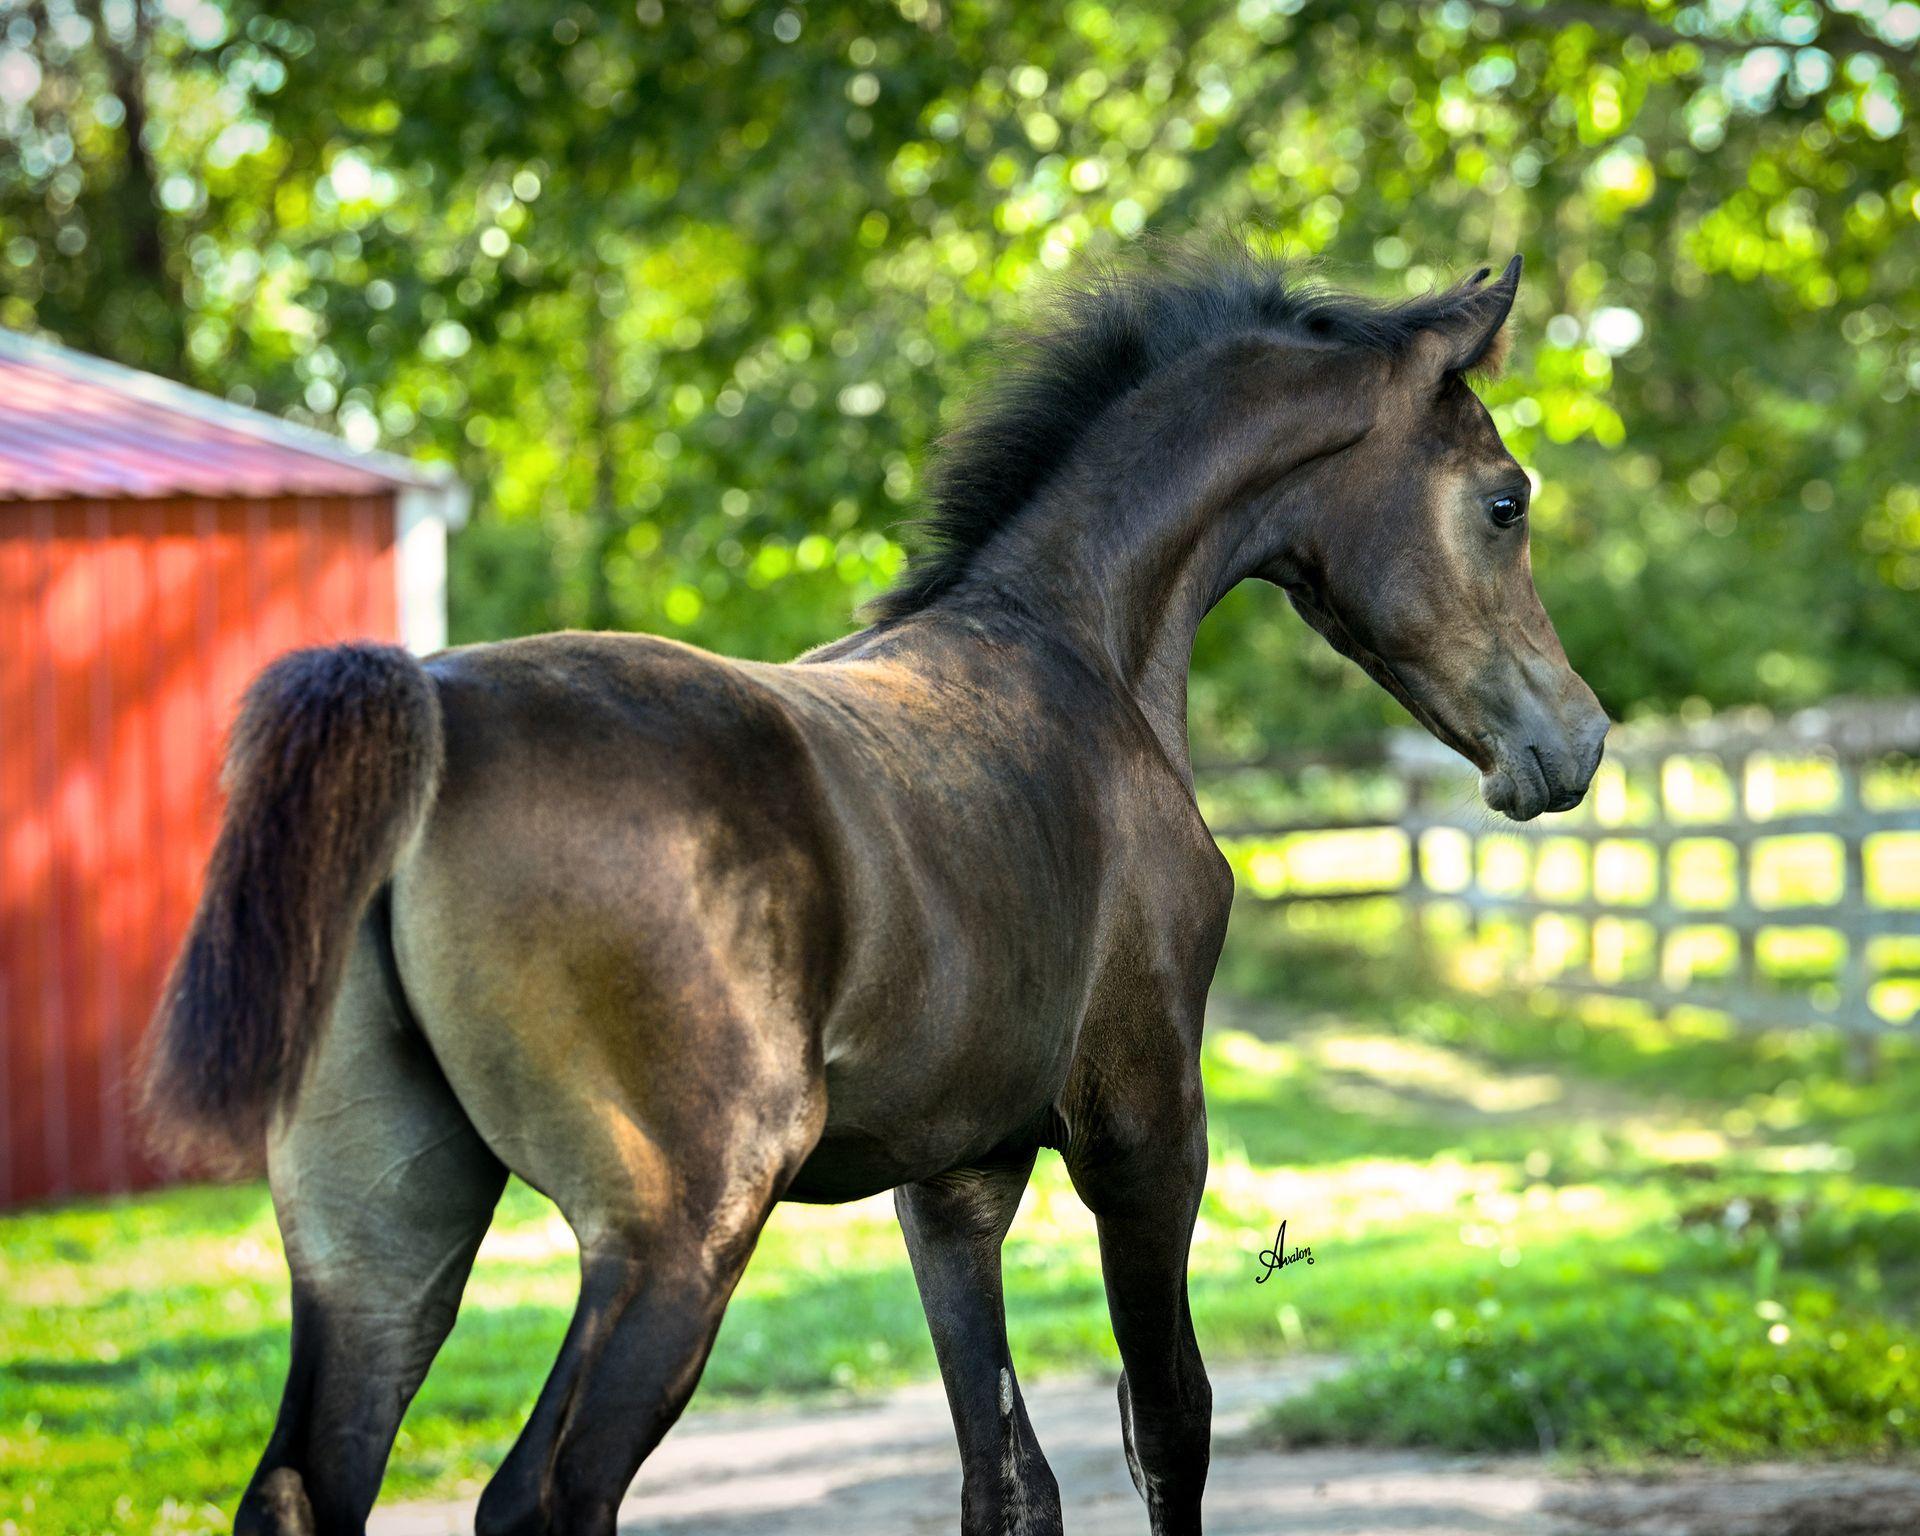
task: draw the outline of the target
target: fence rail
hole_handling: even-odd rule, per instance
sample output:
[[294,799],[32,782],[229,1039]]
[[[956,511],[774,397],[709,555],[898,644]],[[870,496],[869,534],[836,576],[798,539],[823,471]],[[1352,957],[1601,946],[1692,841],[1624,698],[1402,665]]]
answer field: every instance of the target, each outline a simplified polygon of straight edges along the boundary
[[[1386,814],[1224,815],[1215,830],[1226,845],[1311,845],[1341,833],[1391,831],[1405,840],[1401,869],[1346,869],[1348,878],[1266,891],[1257,899],[1280,902],[1350,901],[1391,895],[1411,907],[1414,934],[1424,938],[1442,912],[1480,929],[1508,924],[1520,939],[1508,979],[1573,994],[1623,997],[1661,1008],[1702,1007],[1748,1025],[1829,1027],[1845,1032],[1864,1062],[1877,1035],[1908,1029],[1920,986],[1882,1008],[1890,987],[1920,974],[1920,699],[1841,702],[1780,719],[1749,713],[1621,730],[1583,808],[1523,824],[1498,823],[1469,796],[1466,766],[1428,737],[1408,732],[1322,760],[1303,754],[1208,767],[1198,775],[1207,798],[1230,801],[1249,779],[1294,781],[1311,772],[1385,780],[1394,810]],[[1826,937],[1827,972],[1798,993],[1771,985],[1759,962],[1762,940],[1795,932]],[[1639,879],[1600,878],[1610,859],[1639,868]]]

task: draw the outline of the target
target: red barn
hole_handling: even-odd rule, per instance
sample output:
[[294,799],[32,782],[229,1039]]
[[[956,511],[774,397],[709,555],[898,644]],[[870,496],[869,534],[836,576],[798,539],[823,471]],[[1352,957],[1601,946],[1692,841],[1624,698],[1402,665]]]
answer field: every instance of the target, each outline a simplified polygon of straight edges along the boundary
[[389,455],[357,452],[337,440],[153,377],[37,341],[0,331],[0,1204],[132,1188],[153,1180],[129,1120],[129,1065],[192,907],[217,818],[216,776],[225,732],[244,684],[276,653],[303,645],[369,636],[430,650],[444,643],[445,531],[465,515],[465,493],[446,473]]

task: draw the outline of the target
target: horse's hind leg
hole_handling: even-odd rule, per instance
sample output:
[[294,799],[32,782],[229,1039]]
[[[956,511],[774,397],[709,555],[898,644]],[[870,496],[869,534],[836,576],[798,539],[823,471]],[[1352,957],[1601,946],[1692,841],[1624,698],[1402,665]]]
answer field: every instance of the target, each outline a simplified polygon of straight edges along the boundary
[[292,1358],[277,1424],[236,1517],[236,1536],[360,1533],[372,1507],[400,1419],[454,1319],[462,1288],[504,1182],[505,1170],[473,1130],[392,988],[383,955],[385,923],[369,920],[358,937],[340,997],[291,1109],[275,1125],[269,1147],[269,1173],[293,1279]]
[[582,1096],[583,1080],[544,1096],[541,1132],[506,1136],[516,1170],[554,1198],[581,1241],[582,1286],[572,1325],[527,1425],[480,1501],[476,1524],[480,1536],[612,1536],[619,1504],[641,1463],[678,1417],[699,1378],[724,1311],[769,1211],[819,1135],[825,1101],[794,1030],[780,1046],[749,1025],[710,1020],[697,1049],[675,1052],[670,1071],[638,1073],[647,1082],[621,1087],[617,1072],[586,1066],[595,1096]]

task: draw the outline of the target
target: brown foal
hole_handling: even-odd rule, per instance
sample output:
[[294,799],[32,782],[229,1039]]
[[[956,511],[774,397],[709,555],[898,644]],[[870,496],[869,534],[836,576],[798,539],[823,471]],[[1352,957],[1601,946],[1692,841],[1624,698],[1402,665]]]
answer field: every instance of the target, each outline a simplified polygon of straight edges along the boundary
[[1567,661],[1531,584],[1526,481],[1465,377],[1496,362],[1520,270],[1391,307],[1311,289],[1242,254],[1101,279],[1075,292],[949,447],[937,485],[930,547],[863,630],[786,666],[737,662],[647,635],[557,634],[414,658],[371,645],[290,654],[258,679],[235,730],[226,823],[161,1013],[148,1099],[163,1133],[243,1161],[263,1150],[293,1278],[292,1362],[277,1425],[235,1520],[240,1533],[361,1532],[402,1415],[444,1336],[509,1169],[555,1200],[581,1244],[579,1308],[543,1393],[478,1509],[484,1536],[607,1536],[629,1482],[691,1394],[730,1295],[775,1201],[844,1201],[892,1188],[958,1429],[968,1536],[1060,1532],[1060,1499],[1020,1395],[1005,1331],[999,1252],[1039,1147],[1057,1149],[1097,1223],[1121,1374],[1121,1434],[1153,1533],[1199,1531],[1211,1402],[1186,1300],[1187,1251],[1207,1165],[1199,1054],[1202,1008],[1226,925],[1233,881],[1195,805],[1184,721],[1189,648],[1204,614],[1244,577],[1277,583],[1314,627],[1479,769],[1486,803],[1517,819],[1576,804],[1597,765],[1607,717]]

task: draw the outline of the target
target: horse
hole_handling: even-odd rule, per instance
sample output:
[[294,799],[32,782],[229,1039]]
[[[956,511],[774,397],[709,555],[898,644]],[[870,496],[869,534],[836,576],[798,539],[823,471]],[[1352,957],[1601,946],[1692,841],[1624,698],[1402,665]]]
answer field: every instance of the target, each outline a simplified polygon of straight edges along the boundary
[[782,665],[732,660],[647,634],[558,633],[414,656],[370,643],[304,650],[272,662],[247,692],[230,740],[226,808],[196,913],[160,1003],[145,1100],[159,1136],[177,1148],[266,1169],[291,1275],[291,1359],[278,1419],[234,1520],[240,1536],[362,1532],[402,1415],[445,1336],[509,1170],[552,1199],[579,1240],[578,1308],[535,1408],[477,1505],[480,1536],[610,1536],[624,1492],[695,1389],[724,1309],[776,1201],[844,1202],[891,1189],[957,1429],[966,1536],[1060,1533],[1061,1499],[1024,1406],[1006,1335],[1000,1252],[1039,1148],[1056,1150],[1098,1226],[1126,1458],[1155,1536],[1199,1532],[1212,1401],[1185,1292],[1188,1252],[1208,1159],[1199,1059],[1203,1006],[1226,928],[1234,881],[1197,808],[1184,719],[1190,650],[1202,617],[1243,578],[1279,585],[1306,622],[1479,770],[1484,803],[1514,820],[1576,805],[1598,765],[1608,717],[1567,659],[1531,582],[1527,480],[1469,380],[1499,365],[1521,263],[1397,304],[1345,295],[1243,249],[1081,277],[949,438],[934,475],[926,541],[859,631]]

